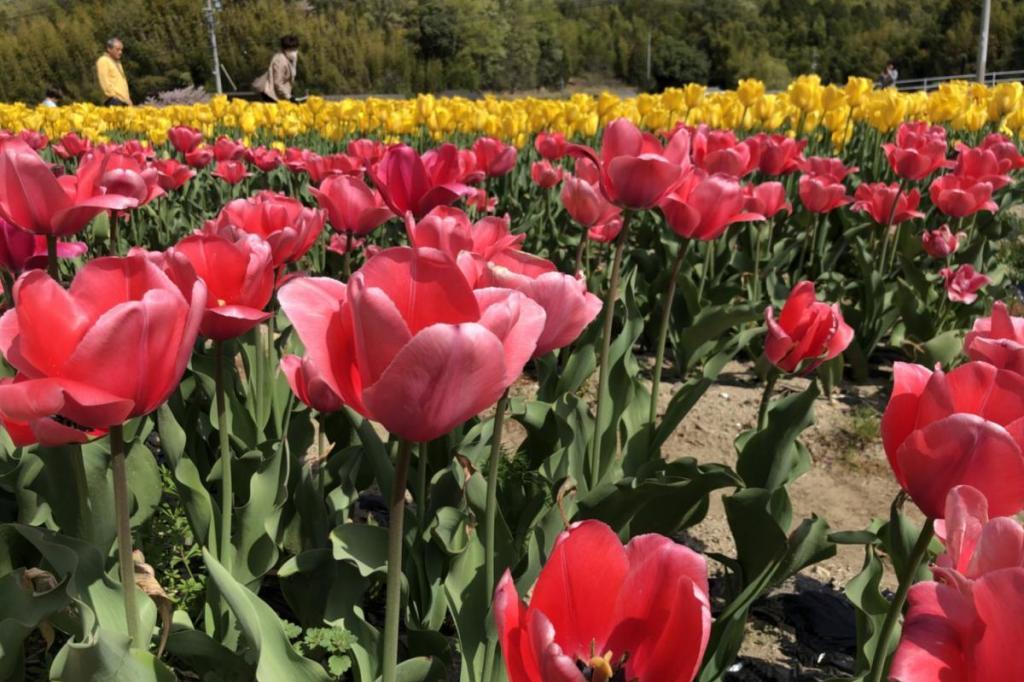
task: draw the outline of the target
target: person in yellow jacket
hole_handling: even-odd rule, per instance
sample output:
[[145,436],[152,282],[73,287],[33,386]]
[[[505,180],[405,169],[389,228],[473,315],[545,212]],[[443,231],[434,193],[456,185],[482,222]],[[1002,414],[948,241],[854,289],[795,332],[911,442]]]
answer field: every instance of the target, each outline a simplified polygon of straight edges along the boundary
[[121,59],[123,51],[123,45],[120,39],[113,37],[106,42],[106,52],[97,59],[96,66],[99,84],[104,96],[104,104],[108,106],[131,106],[132,104],[127,81]]

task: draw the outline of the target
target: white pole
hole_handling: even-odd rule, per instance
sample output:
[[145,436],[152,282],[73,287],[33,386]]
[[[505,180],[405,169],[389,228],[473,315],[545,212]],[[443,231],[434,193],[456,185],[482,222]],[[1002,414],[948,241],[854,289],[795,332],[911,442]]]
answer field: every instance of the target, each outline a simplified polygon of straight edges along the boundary
[[987,56],[990,20],[991,12],[991,0],[983,0],[983,4],[980,25],[980,32],[978,48],[977,67],[977,80],[981,83],[985,82]]
[[213,73],[216,90],[218,94],[223,93],[221,77],[221,69],[215,29],[215,17],[214,13],[213,0],[206,0],[206,5],[205,12],[207,21],[213,65]]

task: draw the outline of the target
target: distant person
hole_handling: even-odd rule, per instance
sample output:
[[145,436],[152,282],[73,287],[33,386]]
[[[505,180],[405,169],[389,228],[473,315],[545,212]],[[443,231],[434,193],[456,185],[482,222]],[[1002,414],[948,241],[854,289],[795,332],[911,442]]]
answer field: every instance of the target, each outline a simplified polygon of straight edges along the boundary
[[106,52],[97,59],[96,66],[99,84],[104,96],[104,105],[109,106],[131,106],[132,104],[127,81],[121,59],[123,51],[123,44],[120,39],[113,37],[106,42]]
[[58,88],[51,88],[46,89],[44,98],[39,105],[48,108],[55,108],[59,106],[64,97],[63,92]]
[[882,72],[880,78],[880,85],[884,88],[895,86],[899,77],[899,73],[893,61],[889,61]]
[[261,99],[266,102],[293,101],[293,88],[296,76],[299,41],[295,35],[286,35],[280,39],[280,49],[273,57],[267,71],[253,82],[252,87],[261,95]]

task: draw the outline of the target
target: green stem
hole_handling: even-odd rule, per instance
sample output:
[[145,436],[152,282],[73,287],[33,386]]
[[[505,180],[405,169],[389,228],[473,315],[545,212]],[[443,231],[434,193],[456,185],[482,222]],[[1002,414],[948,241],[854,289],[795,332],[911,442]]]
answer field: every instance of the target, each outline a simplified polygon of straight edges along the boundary
[[778,368],[772,367],[769,372],[764,390],[762,396],[758,413],[757,428],[759,431],[764,429],[766,425],[768,409],[775,386],[780,374]]
[[399,448],[394,478],[392,485],[389,513],[387,572],[382,674],[383,682],[396,682],[397,676],[399,627],[401,612],[401,593],[403,534],[406,485],[411,453],[412,443],[403,439],[399,443]]
[[930,518],[925,521],[908,561],[904,575],[900,577],[899,587],[891,603],[881,630],[871,667],[870,682],[881,682],[884,675],[889,649],[889,641],[905,602],[911,585],[921,563],[925,559],[930,542],[934,534],[934,520]]
[[421,442],[419,449],[419,457],[417,473],[417,494],[415,499],[417,510],[417,515],[419,520],[418,525],[420,536],[422,536],[426,530],[427,522],[427,511],[428,507],[427,496],[428,468],[429,461],[428,450],[429,442]]
[[129,497],[122,425],[111,426],[109,434],[117,534],[119,567],[122,586],[127,628],[130,639],[134,639],[139,629],[138,615],[135,603],[135,589],[133,551],[130,521]]
[[50,277],[56,281],[60,282],[60,277],[57,253],[57,235],[46,234],[47,256],[47,270]]
[[626,213],[623,217],[623,225],[616,242],[609,285],[604,307],[603,334],[599,357],[599,382],[597,392],[596,418],[592,442],[591,482],[595,486],[600,479],[601,457],[601,429],[606,406],[605,394],[609,379],[608,354],[611,341],[615,307],[618,297],[618,289],[624,249],[627,242],[630,224],[630,214]]
[[586,230],[581,235],[576,251],[574,269],[572,274],[575,275],[579,273],[582,266],[583,254],[584,248],[588,240]]
[[232,564],[232,529],[233,495],[232,457],[229,439],[230,435],[227,422],[226,393],[224,370],[224,356],[223,341],[214,341],[215,361],[216,405],[217,409],[220,458],[222,476],[220,518],[220,561],[230,572]]
[[109,226],[109,255],[114,256],[118,256],[118,243],[119,239],[118,234],[118,218],[116,212],[112,212],[110,215]]
[[[509,390],[507,387],[497,404],[495,412],[487,479],[487,492],[485,514],[485,581],[487,600],[493,600],[496,579],[495,560],[495,533],[497,505],[498,473],[501,454],[500,450],[505,414],[509,398]],[[484,680],[490,680],[496,648],[494,638],[489,638],[485,651]]]
[[713,251],[713,242],[705,242],[706,249],[704,262],[698,287],[697,297],[697,301],[700,302],[708,279],[714,256]]
[[679,272],[692,244],[692,240],[687,239],[680,248],[673,264],[663,306],[657,341],[655,363],[653,370],[648,423],[653,427],[657,414],[657,407],[667,336]]

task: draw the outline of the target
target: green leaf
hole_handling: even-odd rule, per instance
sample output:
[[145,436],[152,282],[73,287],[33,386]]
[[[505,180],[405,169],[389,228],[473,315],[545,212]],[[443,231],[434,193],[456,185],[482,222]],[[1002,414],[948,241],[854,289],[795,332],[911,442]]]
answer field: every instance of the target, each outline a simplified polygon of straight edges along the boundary
[[140,649],[131,648],[129,639],[125,634],[100,629],[94,636],[84,643],[69,642],[57,654],[51,668],[51,680],[62,682],[175,682],[177,678],[173,671],[148,652]]
[[202,555],[209,575],[236,618],[245,638],[254,651],[257,662],[255,679],[259,682],[277,682],[284,680],[328,682],[330,678],[320,666],[296,653],[285,633],[278,617],[269,606],[235,580],[231,575],[205,548]]
[[814,422],[813,405],[819,394],[816,383],[812,383],[806,390],[801,393],[774,401],[769,408],[767,426],[761,431],[750,430],[740,435],[735,442],[738,453],[737,471],[748,487],[775,490],[791,482],[804,471],[809,463],[806,451],[797,441],[798,436]]
[[367,577],[375,573],[385,573],[387,560],[387,529],[377,526],[362,524],[347,523],[337,527],[330,533],[334,559],[349,562],[357,568],[361,576]]
[[[398,666],[396,673],[396,682],[432,682],[436,680],[446,680],[445,671],[437,660],[429,657],[418,657],[401,662]],[[383,678],[377,677],[378,682]]]
[[0,577],[0,679],[9,680],[20,679],[23,673],[22,666],[22,644],[32,631],[55,614],[69,605],[70,599],[66,592],[66,584],[60,584],[51,589],[37,593],[30,585],[25,584],[24,570],[19,570]]

